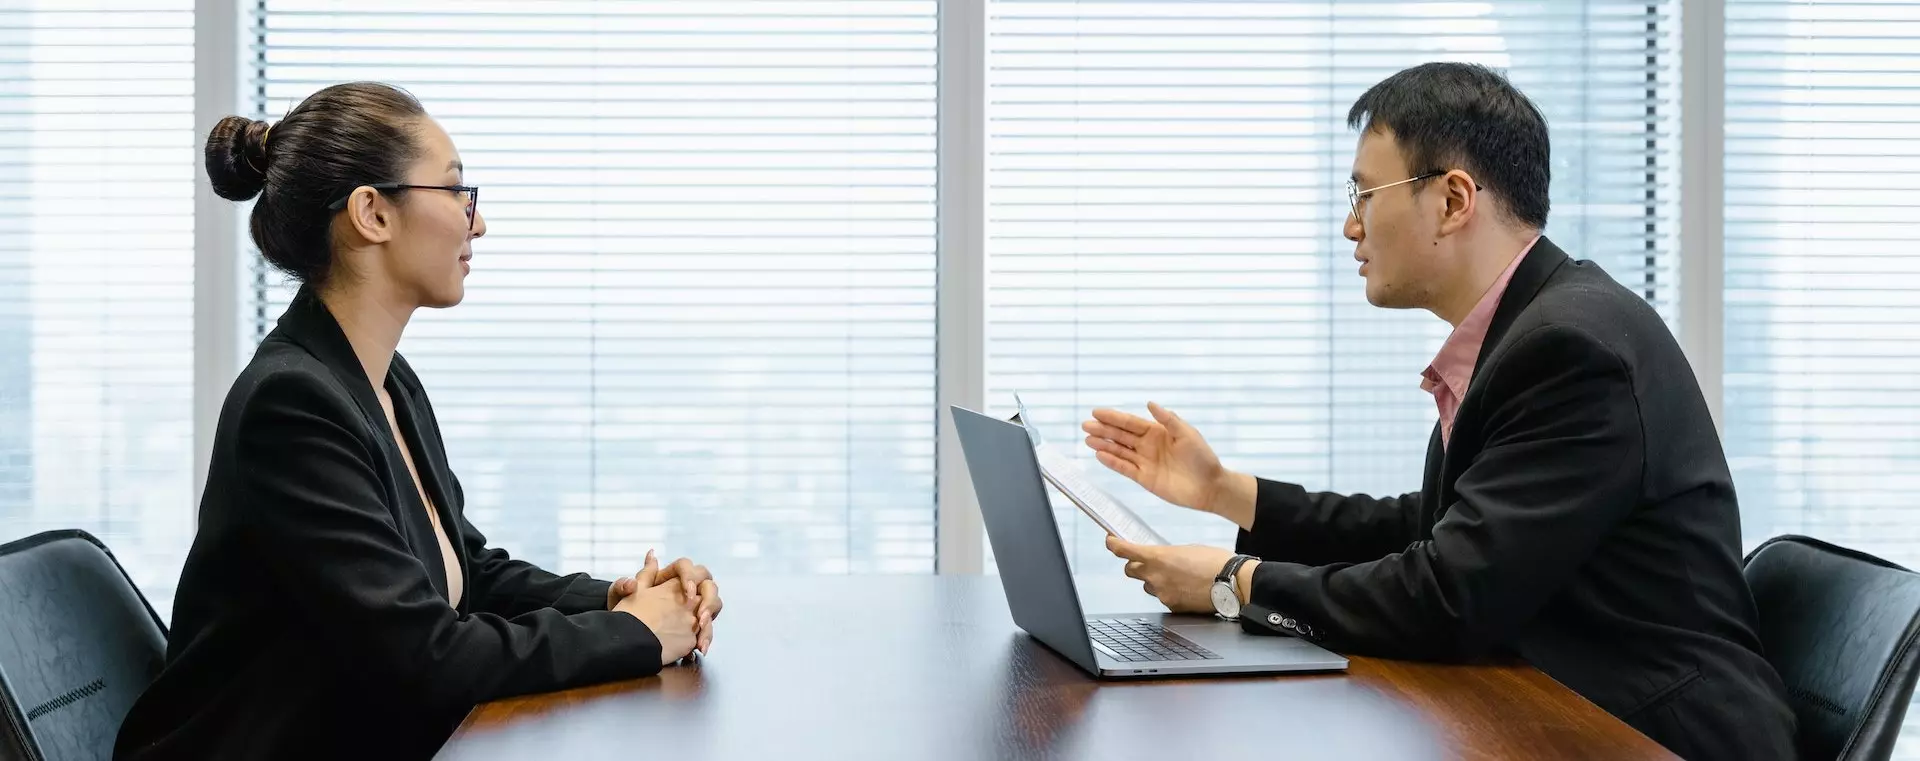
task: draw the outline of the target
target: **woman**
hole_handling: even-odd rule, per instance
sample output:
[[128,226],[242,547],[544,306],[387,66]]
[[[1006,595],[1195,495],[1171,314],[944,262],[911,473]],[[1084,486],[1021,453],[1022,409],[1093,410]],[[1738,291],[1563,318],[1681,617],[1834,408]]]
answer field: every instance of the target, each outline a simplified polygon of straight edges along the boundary
[[395,349],[415,309],[459,304],[473,241],[487,231],[451,140],[413,97],[387,85],[358,82],[321,89],[274,125],[228,116],[208,136],[205,165],[215,192],[237,202],[261,195],[251,214],[252,238],[266,259],[302,282],[303,288],[230,390],[221,413],[195,539],[178,588],[165,669],[130,711],[118,737],[115,758],[429,758],[475,704],[505,696],[646,676],[709,644],[721,599],[705,569],[683,560],[661,570],[650,553],[640,574],[612,583],[549,573],[492,548],[463,514],[463,491],[448,466],[437,423],[420,381]]

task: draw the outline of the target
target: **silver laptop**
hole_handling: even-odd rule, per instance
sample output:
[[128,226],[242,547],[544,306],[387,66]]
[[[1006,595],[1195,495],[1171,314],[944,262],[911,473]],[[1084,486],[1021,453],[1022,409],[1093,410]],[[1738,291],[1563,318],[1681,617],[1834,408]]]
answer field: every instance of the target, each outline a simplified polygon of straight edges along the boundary
[[1246,634],[1237,623],[1211,616],[1162,613],[1084,616],[1027,428],[955,406],[951,410],[1014,621],[1035,639],[1097,677],[1124,677],[1329,671],[1346,670],[1348,659],[1298,638]]

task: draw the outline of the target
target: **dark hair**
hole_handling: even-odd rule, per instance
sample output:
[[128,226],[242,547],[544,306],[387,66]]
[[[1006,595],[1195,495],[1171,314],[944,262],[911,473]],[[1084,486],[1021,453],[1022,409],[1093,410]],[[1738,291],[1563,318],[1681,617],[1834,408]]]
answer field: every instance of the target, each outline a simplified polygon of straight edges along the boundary
[[329,204],[362,185],[399,180],[421,151],[412,121],[426,112],[414,96],[387,84],[360,82],[330,86],[309,96],[275,125],[234,115],[224,118],[210,131],[205,148],[206,169],[213,190],[223,198],[241,202],[260,195],[251,213],[250,230],[254,243],[268,262],[300,281],[315,286],[324,285],[334,268]]
[[1349,109],[1348,127],[1365,130],[1389,129],[1404,153],[1413,174],[1462,169],[1502,199],[1511,218],[1531,227],[1544,228],[1549,213],[1550,153],[1547,125],[1538,107],[1497,72],[1480,65],[1460,63],[1427,63],[1395,73],[1366,91]]

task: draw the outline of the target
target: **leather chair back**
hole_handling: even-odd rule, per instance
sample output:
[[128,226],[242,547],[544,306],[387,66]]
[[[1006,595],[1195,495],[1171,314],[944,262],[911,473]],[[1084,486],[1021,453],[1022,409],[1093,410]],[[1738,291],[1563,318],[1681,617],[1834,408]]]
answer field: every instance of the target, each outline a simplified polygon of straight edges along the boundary
[[1800,758],[1809,761],[1881,761],[1890,757],[1916,682],[1916,635],[1920,633],[1920,575],[1872,556],[1805,537],[1789,535],[1770,539],[1747,557],[1744,574],[1757,602],[1760,634],[1767,655],[1786,684],[1799,723],[1797,740]]
[[0,546],[0,758],[17,758],[27,761],[106,761],[111,755],[117,732],[133,702],[157,675],[165,659],[166,633],[161,621],[105,546],[83,530],[50,531]]

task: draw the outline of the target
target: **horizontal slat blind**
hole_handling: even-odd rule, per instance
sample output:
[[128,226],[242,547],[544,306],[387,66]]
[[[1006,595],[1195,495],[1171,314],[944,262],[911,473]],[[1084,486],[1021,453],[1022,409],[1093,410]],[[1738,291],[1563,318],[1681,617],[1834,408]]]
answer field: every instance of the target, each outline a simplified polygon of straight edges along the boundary
[[1920,188],[1920,146],[1913,141],[1920,105],[1920,3],[1831,4],[1734,0],[1728,4],[1726,128],[1726,379],[1729,448],[1736,453],[1749,543],[1783,531],[1805,532],[1907,564],[1920,562],[1920,512],[1908,497],[1920,483],[1920,408],[1920,269],[1912,253],[1920,236],[1913,197]]
[[[1920,509],[1911,497],[1920,486],[1920,270],[1920,218],[1915,212],[1920,190],[1920,55],[1920,2],[1768,2],[1729,0],[1726,8],[1725,245],[1725,436],[1750,546],[1779,533],[1808,534],[1913,567],[1920,562]],[[1912,712],[1895,756],[1920,759]]]
[[[933,0],[546,2],[399,2],[348,4],[318,0],[264,0],[257,10],[259,114],[276,117],[316,89],[345,80],[383,80],[412,90],[451,133],[481,194],[490,235],[477,242],[464,305],[416,317],[402,346],[433,396],[472,519],[498,543],[536,562],[609,575],[633,571],[649,546],[740,573],[928,572],[933,569],[935,63],[936,5]],[[257,331],[270,328],[286,290],[262,271]]]
[[[1146,400],[1160,401],[1199,426],[1230,466],[1315,487],[1391,494],[1417,489],[1435,406],[1417,380],[1449,328],[1429,313],[1389,313],[1369,306],[1340,226],[1347,211],[1344,186],[1357,136],[1344,125],[1347,108],[1369,86],[1400,69],[1430,60],[1474,61],[1501,69],[1545,111],[1553,135],[1552,239],[1575,256],[1592,259],[1672,315],[1677,23],[1672,2],[1164,2],[1153,0],[990,0],[987,102],[988,399],[996,411],[1007,412],[1018,390],[1049,437],[1074,443],[1089,408],[1118,405],[1143,415]],[[1165,505],[1085,458],[1088,467],[1173,541],[1231,542],[1226,523]],[[1056,505],[1078,559],[1110,564],[1096,526]]]
[[163,617],[167,615],[194,524],[192,464],[193,274],[192,198],[196,149],[193,127],[193,2],[189,0],[0,0],[0,242],[0,484],[0,542],[55,528],[85,528],[107,544]]

